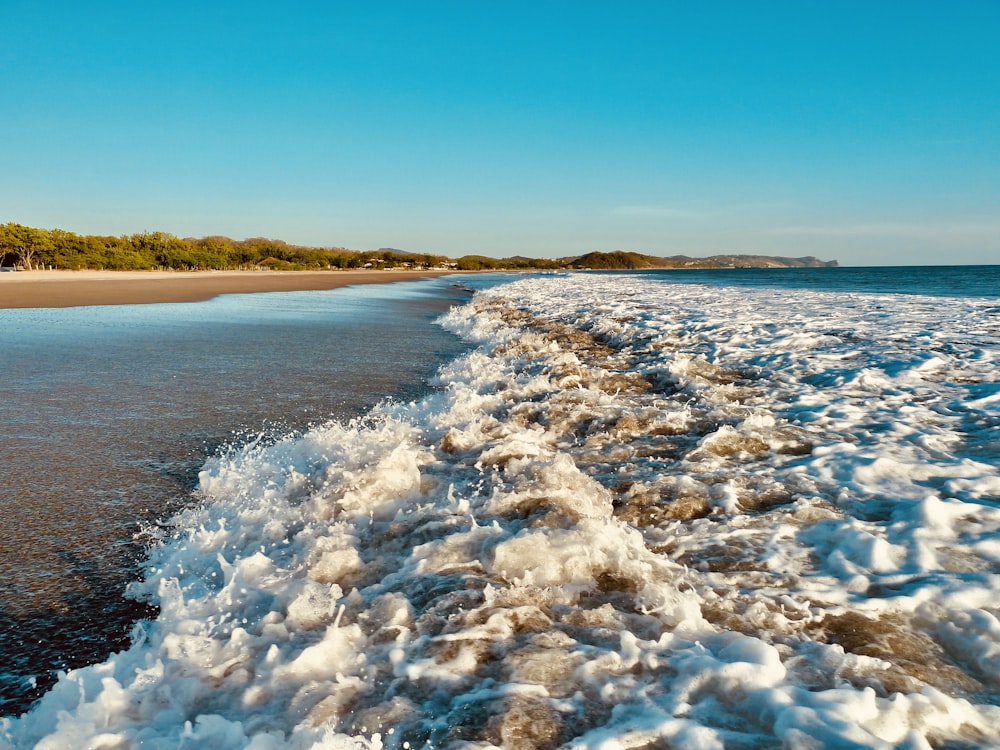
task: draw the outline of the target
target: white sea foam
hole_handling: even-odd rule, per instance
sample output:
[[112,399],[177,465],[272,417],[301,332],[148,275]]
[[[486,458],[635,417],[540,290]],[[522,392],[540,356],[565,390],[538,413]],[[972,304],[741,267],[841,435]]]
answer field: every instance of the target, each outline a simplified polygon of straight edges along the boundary
[[201,475],[201,504],[175,518],[176,535],[152,550],[147,578],[133,592],[160,604],[160,618],[137,627],[134,646],[101,664],[70,672],[24,717],[4,721],[1,747],[508,748],[1000,747],[1000,468],[998,462],[1000,328],[994,302],[778,291],[674,285],[633,277],[530,278],[483,292],[443,322],[480,346],[440,372],[440,391],[420,403],[380,407],[366,421],[327,425],[274,445],[253,445],[211,461]]

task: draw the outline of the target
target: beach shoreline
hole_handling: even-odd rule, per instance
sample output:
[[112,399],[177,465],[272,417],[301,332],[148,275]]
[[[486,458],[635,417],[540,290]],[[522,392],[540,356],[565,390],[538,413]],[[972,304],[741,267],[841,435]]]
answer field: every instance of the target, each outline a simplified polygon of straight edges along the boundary
[[352,285],[414,280],[456,273],[450,269],[394,270],[282,271],[25,271],[0,273],[0,309],[37,308],[60,308],[82,306],[196,302],[210,299],[223,294],[328,290]]

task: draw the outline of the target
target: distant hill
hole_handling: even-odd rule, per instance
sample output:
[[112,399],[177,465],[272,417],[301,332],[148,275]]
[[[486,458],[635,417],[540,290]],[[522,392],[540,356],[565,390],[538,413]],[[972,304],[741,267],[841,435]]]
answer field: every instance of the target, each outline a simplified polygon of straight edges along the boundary
[[660,257],[625,251],[604,252],[594,251],[581,256],[563,258],[559,261],[569,267],[580,269],[611,270],[626,270],[668,268],[801,268],[836,267],[840,264],[836,261],[822,261],[812,256],[794,258],[775,256],[747,255],[717,255],[704,258],[694,258],[683,255]]

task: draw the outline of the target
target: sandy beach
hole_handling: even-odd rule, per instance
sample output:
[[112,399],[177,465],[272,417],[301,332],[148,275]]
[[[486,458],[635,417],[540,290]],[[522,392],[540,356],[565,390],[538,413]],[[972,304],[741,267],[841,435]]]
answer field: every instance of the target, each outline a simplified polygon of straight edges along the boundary
[[399,281],[439,276],[453,271],[437,270],[416,271],[404,270],[379,271],[363,270],[317,272],[235,271],[158,272],[68,271],[28,271],[0,273],[0,308],[61,307],[203,301],[221,294],[293,291],[327,290],[350,285]]

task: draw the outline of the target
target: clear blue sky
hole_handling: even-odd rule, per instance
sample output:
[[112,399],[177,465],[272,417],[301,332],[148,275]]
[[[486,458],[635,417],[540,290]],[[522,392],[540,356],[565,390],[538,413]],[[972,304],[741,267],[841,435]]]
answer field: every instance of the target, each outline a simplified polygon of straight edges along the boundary
[[155,229],[183,236],[272,237],[306,245],[550,257],[617,248],[661,255],[731,252],[838,258],[844,265],[1000,262],[1000,1],[880,2],[301,2],[0,0],[0,220],[90,234],[124,234]]

